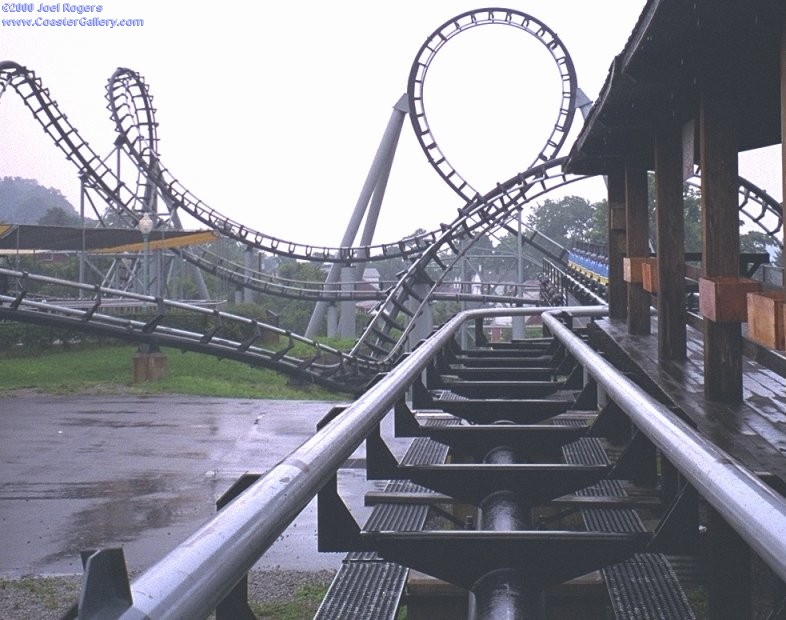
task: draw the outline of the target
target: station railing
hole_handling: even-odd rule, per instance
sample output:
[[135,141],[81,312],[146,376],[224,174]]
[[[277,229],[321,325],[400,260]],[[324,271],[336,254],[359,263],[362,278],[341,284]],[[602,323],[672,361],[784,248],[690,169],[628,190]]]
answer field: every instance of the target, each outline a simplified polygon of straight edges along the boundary
[[217,515],[156,564],[129,584],[122,555],[115,550],[98,551],[87,559],[80,603],[79,618],[110,617],[129,619],[166,617],[205,618],[225,599],[271,545],[385,417],[436,356],[457,334],[465,321],[473,321],[478,330],[486,317],[542,314],[543,324],[584,369],[585,382],[594,381],[608,400],[613,402],[734,530],[757,553],[779,578],[786,582],[786,500],[635,384],[569,329],[563,321],[579,317],[602,317],[607,311],[605,306],[589,307],[532,308],[468,310],[452,318],[342,412],[225,507]]

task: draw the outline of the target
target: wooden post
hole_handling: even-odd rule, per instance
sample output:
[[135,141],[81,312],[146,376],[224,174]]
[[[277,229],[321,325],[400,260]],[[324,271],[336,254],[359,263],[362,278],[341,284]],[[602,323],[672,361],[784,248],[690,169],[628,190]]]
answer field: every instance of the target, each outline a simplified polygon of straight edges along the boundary
[[[649,233],[648,188],[647,169],[640,165],[627,163],[625,168],[626,214],[627,226],[626,233],[627,257],[645,257],[649,255]],[[650,308],[650,295],[644,290],[641,282],[629,282],[627,289],[628,317],[627,325],[630,334],[646,335],[651,333]]]
[[608,174],[608,203],[609,209],[608,220],[609,224],[608,247],[608,293],[609,317],[613,319],[624,319],[627,315],[627,289],[623,277],[623,258],[626,248],[625,176],[623,167],[619,166]]
[[[786,15],[785,13],[782,28],[780,62],[780,73],[781,99],[780,103],[781,115],[782,159],[782,180],[783,192],[782,196],[786,197]],[[783,285],[786,289],[786,268],[783,269]]]
[[[738,154],[734,103],[729,94],[729,85],[718,84],[717,78],[711,87],[707,86],[702,93],[700,111],[700,132],[703,250],[703,273],[705,277],[724,276],[739,276],[739,209],[737,195],[738,173]],[[706,399],[733,402],[742,402],[742,345],[741,324],[736,322],[722,323],[704,320],[704,389]]]
[[658,285],[658,355],[660,361],[673,360],[685,360],[687,353],[685,290],[684,273],[685,269],[684,252],[684,218],[681,131],[677,125],[662,125],[657,131],[655,148],[656,242]]

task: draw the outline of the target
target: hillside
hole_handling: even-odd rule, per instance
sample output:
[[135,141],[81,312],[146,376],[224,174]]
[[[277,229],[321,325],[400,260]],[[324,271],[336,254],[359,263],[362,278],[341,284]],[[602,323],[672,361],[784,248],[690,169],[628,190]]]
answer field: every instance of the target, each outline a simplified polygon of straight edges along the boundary
[[39,184],[36,180],[17,177],[1,177],[0,182],[0,223],[65,225],[78,224],[79,220],[78,212],[63,195],[59,190],[52,188],[46,188]]

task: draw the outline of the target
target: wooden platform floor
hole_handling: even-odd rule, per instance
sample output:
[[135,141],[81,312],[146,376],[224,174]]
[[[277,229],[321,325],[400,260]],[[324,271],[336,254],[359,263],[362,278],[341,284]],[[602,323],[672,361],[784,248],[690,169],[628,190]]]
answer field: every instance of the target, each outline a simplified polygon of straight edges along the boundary
[[644,374],[644,384],[651,380],[650,390],[659,389],[692,420],[700,431],[714,443],[760,476],[780,492],[786,494],[786,380],[774,371],[746,358],[743,363],[743,403],[732,404],[705,400],[703,384],[703,334],[688,326],[688,359],[684,362],[658,363],[657,348],[657,320],[653,319],[651,336],[630,336],[624,321],[605,319],[596,321],[597,333],[604,349],[611,356],[621,354]]

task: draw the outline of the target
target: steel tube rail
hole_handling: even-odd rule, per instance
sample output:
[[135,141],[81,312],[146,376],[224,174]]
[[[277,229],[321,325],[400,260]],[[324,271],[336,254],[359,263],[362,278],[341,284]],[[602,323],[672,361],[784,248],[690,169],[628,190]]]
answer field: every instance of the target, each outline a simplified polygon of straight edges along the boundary
[[514,313],[533,314],[544,312],[542,307],[494,311],[471,310],[456,316],[400,363],[396,369],[367,391],[339,416],[288,456],[173,551],[134,581],[131,586],[133,604],[120,618],[127,620],[144,618],[171,617],[204,618],[213,610],[311,500],[389,411],[400,396],[419,375],[431,359],[456,333],[463,322],[479,317]]
[[543,315],[544,324],[627,415],[640,431],[650,439],[698,492],[746,542],[781,579],[786,581],[786,501],[730,456],[713,444],[630,381],[596,352],[582,342],[554,317]]

